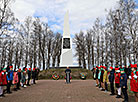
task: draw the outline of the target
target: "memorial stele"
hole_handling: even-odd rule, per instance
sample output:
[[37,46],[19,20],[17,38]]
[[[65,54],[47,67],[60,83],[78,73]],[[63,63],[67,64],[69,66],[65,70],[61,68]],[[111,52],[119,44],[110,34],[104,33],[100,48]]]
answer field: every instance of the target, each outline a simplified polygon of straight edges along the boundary
[[64,17],[64,26],[63,30],[62,45],[61,55],[60,62],[60,67],[65,67],[70,66],[68,67],[73,66],[73,61],[72,46],[72,40],[70,36],[69,21],[69,11],[67,11]]

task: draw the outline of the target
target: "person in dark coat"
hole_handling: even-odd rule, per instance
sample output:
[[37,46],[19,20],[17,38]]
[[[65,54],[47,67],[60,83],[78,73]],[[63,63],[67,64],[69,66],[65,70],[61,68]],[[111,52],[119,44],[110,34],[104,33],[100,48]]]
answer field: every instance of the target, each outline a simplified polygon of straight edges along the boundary
[[28,73],[28,77],[27,86],[31,86],[30,85],[31,73],[32,73],[31,70],[31,68],[29,68]]
[[104,73],[104,66],[101,66],[101,74],[100,78],[101,82],[101,91],[105,91],[104,86],[103,78],[104,76],[103,77]]
[[18,71],[18,81],[17,86],[17,90],[20,90],[20,86],[21,78],[21,68],[19,68]]
[[114,67],[110,67],[109,69],[110,73],[109,78],[110,85],[111,93],[110,95],[115,95],[114,90],[114,77],[115,79],[114,74],[115,72],[113,68]]
[[1,86],[0,91],[0,97],[5,97],[4,92],[4,86],[8,85],[7,84],[7,80],[6,75],[7,77],[6,72],[6,68],[2,68],[2,71],[0,73],[0,88]]
[[131,74],[132,70],[131,71],[131,66],[127,66],[129,67],[126,69],[128,69],[127,74],[128,79]]
[[40,69],[36,67],[36,80],[38,80],[38,76],[40,71]]
[[36,84],[35,80],[36,78],[36,73],[35,68],[33,68],[32,75],[32,84]]
[[[66,70],[65,69],[66,77],[66,83],[70,83],[70,75],[71,71],[68,66]],[[68,74],[67,73],[69,72],[69,80],[67,80],[67,76]]]
[[120,82],[120,86],[122,89],[122,90],[124,97],[124,102],[128,102],[128,98],[127,89],[127,76],[124,70],[124,68],[122,68],[120,69],[121,73]]
[[11,84],[12,86],[13,76],[13,66],[9,66],[10,70],[8,71],[7,78],[7,93],[10,93],[8,94],[12,93],[10,90]]
[[97,65],[96,68],[96,87],[100,86],[99,85],[98,76],[99,70]]

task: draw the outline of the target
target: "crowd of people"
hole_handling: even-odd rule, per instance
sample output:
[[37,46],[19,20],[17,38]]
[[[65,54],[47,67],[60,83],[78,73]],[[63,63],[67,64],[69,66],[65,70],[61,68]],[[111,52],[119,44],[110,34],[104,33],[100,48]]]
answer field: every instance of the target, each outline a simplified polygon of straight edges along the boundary
[[4,93],[5,95],[5,93],[10,94],[12,93],[11,88],[12,87],[13,87],[13,91],[21,90],[20,89],[20,87],[26,88],[26,87],[37,83],[36,82],[35,80],[38,80],[39,69],[37,67],[32,69],[33,68],[27,68],[25,67],[21,69],[22,68],[16,69],[13,70],[13,66],[11,65],[9,66],[8,66],[5,68],[1,68],[0,73],[0,98],[5,97]]
[[117,95],[116,98],[122,98],[122,92],[124,96],[124,101],[122,102],[128,102],[128,95],[127,91],[128,87],[128,80],[130,80],[130,85],[129,83],[131,90],[132,91],[133,91],[135,95],[135,98],[136,102],[138,102],[138,65],[136,64],[130,64],[130,66],[126,67],[125,66],[123,67],[115,66],[114,68],[112,67],[107,68],[107,67],[100,65],[102,66],[96,66],[94,69],[94,78],[96,81],[96,87],[99,87],[101,91],[107,91],[109,90],[108,85],[109,82],[110,84],[110,88],[111,94],[109,95],[115,95],[115,86],[116,88]]

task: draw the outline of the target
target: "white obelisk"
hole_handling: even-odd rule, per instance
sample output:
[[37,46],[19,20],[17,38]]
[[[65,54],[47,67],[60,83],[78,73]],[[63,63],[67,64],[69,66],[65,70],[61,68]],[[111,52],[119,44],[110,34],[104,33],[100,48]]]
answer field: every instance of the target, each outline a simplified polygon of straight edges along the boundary
[[62,51],[60,61],[60,67],[62,67],[73,66],[73,62],[72,47],[72,40],[70,36],[69,23],[69,12],[68,10],[64,17],[64,27],[63,31],[62,46]]

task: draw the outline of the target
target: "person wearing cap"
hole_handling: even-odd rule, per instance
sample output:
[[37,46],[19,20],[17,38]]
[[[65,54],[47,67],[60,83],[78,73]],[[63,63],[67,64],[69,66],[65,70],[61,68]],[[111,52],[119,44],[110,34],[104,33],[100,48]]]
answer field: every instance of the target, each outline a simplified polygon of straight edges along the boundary
[[104,66],[101,66],[101,74],[100,78],[101,84],[101,91],[105,91],[104,86],[103,78],[104,72]]
[[122,89],[122,90],[124,97],[124,102],[128,102],[128,98],[127,89],[127,76],[124,70],[124,68],[121,68],[120,71],[121,71],[120,82],[120,86]]
[[99,84],[98,79],[98,75],[99,71],[98,66],[96,66],[96,86],[97,88]]
[[138,77],[137,64],[132,65],[131,63],[131,70],[132,68],[131,76],[129,76],[130,80],[131,91],[133,91],[135,95],[135,98],[136,102],[138,102]]
[[8,94],[12,93],[10,90],[11,84],[12,86],[13,76],[13,66],[9,66],[10,70],[8,71],[7,78],[7,83],[8,81],[7,86],[7,92]]
[[[67,84],[70,83],[71,75],[70,77],[71,70],[68,65],[65,71],[66,75],[66,81]],[[67,76],[68,74],[69,76],[68,78]],[[69,81],[68,79],[69,78]]]
[[110,67],[109,69],[110,73],[109,78],[110,85],[111,93],[110,95],[115,95],[114,90],[114,77],[115,79],[114,74],[115,73],[113,67]]
[[25,72],[24,67],[21,72],[21,86],[24,87],[25,79]]
[[[137,90],[138,88],[138,67],[136,72],[137,78]],[[138,91],[136,92],[135,93],[136,101],[138,102]]]
[[40,69],[36,67],[36,80],[38,80],[38,76],[40,71]]
[[27,87],[28,77],[28,69],[27,68],[23,69],[26,70],[24,72],[25,80],[24,87]]
[[[4,95],[3,88],[3,73],[1,69],[0,71],[0,97],[1,99]],[[0,68],[2,69],[4,68]]]
[[28,73],[27,71],[28,77],[27,86],[31,86],[30,85],[31,73],[32,73],[31,70],[31,68],[29,68]]
[[101,73],[101,67],[98,67],[99,72],[98,75],[99,87],[100,89],[101,87],[101,79],[100,81]]
[[103,86],[105,90],[106,93],[108,90],[108,83],[107,85],[108,79],[108,74],[107,67],[104,67],[104,71],[103,80],[104,84],[103,85],[105,86]]
[[3,88],[2,83],[3,85],[2,80],[2,73],[0,69],[0,97],[2,97],[3,92]]
[[35,68],[33,68],[32,75],[32,84],[36,84],[35,80],[36,78],[36,73]]
[[27,74],[27,68],[25,66],[23,69],[23,87],[26,88],[27,87],[26,83],[27,84],[28,75]]
[[18,75],[17,71],[14,71],[13,75],[13,79],[14,91],[17,91],[17,86],[16,88],[18,81]]
[[121,77],[120,69],[119,68],[115,68],[115,85],[117,89],[117,97],[115,98],[123,98],[121,97],[121,93],[120,80],[120,75]]
[[92,70],[91,70],[93,73],[93,78],[96,82],[96,68],[94,66]]
[[5,97],[4,94],[3,89],[4,91],[4,86],[8,85],[7,84],[7,80],[6,76],[7,72],[6,74],[6,68],[2,68],[2,71],[0,73],[1,78],[0,76],[1,80],[0,84],[1,83],[3,85],[0,85],[1,87],[0,91],[1,89],[0,93],[0,97]]
[[18,74],[18,81],[17,86],[17,90],[20,90],[20,86],[21,78],[21,68],[19,68],[17,72]]
[[95,85],[97,88],[96,76],[96,67],[92,67],[94,68],[91,70],[93,73],[93,79],[94,79],[96,84]]

